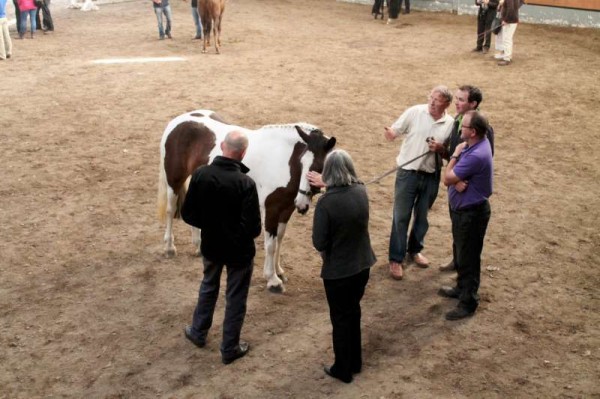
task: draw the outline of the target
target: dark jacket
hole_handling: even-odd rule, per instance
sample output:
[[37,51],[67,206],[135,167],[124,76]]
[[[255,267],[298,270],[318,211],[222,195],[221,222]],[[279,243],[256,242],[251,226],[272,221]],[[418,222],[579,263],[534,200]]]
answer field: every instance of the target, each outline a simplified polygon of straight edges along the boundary
[[478,4],[479,0],[475,0],[475,5],[479,6],[480,10],[485,8],[488,9],[495,10],[497,9],[499,4],[499,0],[489,0],[487,7],[485,7],[483,3],[479,3]]
[[502,21],[508,24],[519,23],[519,8],[524,4],[524,0],[505,0],[503,6],[502,4],[501,11]]
[[[443,155],[444,159],[448,160],[455,150],[458,145],[463,142],[460,136],[461,133],[459,127],[461,119],[456,116],[450,135],[444,144],[445,144],[445,151]],[[488,127],[487,135],[486,135],[490,143],[493,156],[494,154],[494,131],[490,124]]]
[[201,229],[201,255],[214,262],[226,263],[246,263],[252,260],[255,254],[255,248],[254,239],[261,233],[261,220],[258,196],[255,183],[251,178],[245,175],[249,170],[245,165],[238,161],[217,155],[211,164],[197,169],[192,176],[186,198],[181,211],[182,217],[185,222]]
[[314,247],[321,252],[323,260],[321,275],[322,279],[337,279],[352,276],[372,266],[377,261],[371,246],[368,229],[369,215],[369,204],[365,186],[361,184],[356,184],[349,186],[328,188],[326,192],[319,200],[316,206],[314,217],[312,238]]

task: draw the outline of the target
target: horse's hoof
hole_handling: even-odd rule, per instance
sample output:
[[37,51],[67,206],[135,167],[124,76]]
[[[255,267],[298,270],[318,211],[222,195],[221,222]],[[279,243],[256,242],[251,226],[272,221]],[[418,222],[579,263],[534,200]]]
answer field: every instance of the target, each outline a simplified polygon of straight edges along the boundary
[[288,281],[288,280],[287,276],[278,274],[278,276],[282,281],[283,283],[287,283]]
[[280,285],[276,286],[269,286],[267,287],[270,292],[272,293],[281,294],[285,292],[283,285]]
[[167,249],[165,253],[165,257],[169,259],[175,257],[176,255],[176,250],[174,249]]

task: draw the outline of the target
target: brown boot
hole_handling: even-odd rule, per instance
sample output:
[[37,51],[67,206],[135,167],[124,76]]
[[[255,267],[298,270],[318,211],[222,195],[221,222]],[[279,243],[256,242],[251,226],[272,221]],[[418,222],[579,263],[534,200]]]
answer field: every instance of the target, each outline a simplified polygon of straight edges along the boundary
[[31,36],[30,34],[31,39],[34,39],[34,32],[31,32]]

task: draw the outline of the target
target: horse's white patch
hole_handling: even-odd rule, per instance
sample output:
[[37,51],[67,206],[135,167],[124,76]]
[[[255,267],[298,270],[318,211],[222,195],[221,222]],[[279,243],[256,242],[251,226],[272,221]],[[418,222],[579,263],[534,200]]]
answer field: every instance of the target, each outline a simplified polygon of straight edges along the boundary
[[140,58],[121,58],[101,59],[92,61],[93,64],[114,64],[137,63],[162,62],[186,61],[186,59],[182,57],[142,57]]

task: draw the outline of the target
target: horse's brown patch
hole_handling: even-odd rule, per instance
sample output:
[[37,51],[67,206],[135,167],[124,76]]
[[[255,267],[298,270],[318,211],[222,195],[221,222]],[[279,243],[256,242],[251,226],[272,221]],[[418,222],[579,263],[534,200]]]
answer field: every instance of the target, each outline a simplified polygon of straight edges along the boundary
[[226,124],[230,125],[231,124],[227,122],[218,114],[213,112],[209,117],[214,120],[220,122],[224,124]]
[[285,187],[278,188],[268,195],[265,201],[265,231],[272,236],[277,236],[277,228],[279,223],[287,223],[294,211],[294,200],[298,191],[301,179],[302,168],[301,159],[307,149],[307,145],[299,142],[295,145],[288,164],[290,168],[290,180]]
[[197,168],[208,163],[210,153],[214,147],[216,142],[216,137],[215,133],[203,124],[195,122],[187,121],[176,126],[166,139],[165,146],[165,155],[164,164],[168,185],[178,194],[183,187],[185,181],[193,172]]
[[193,112],[195,113],[191,113],[190,116],[197,117],[201,118],[205,116],[204,114],[197,112]]

